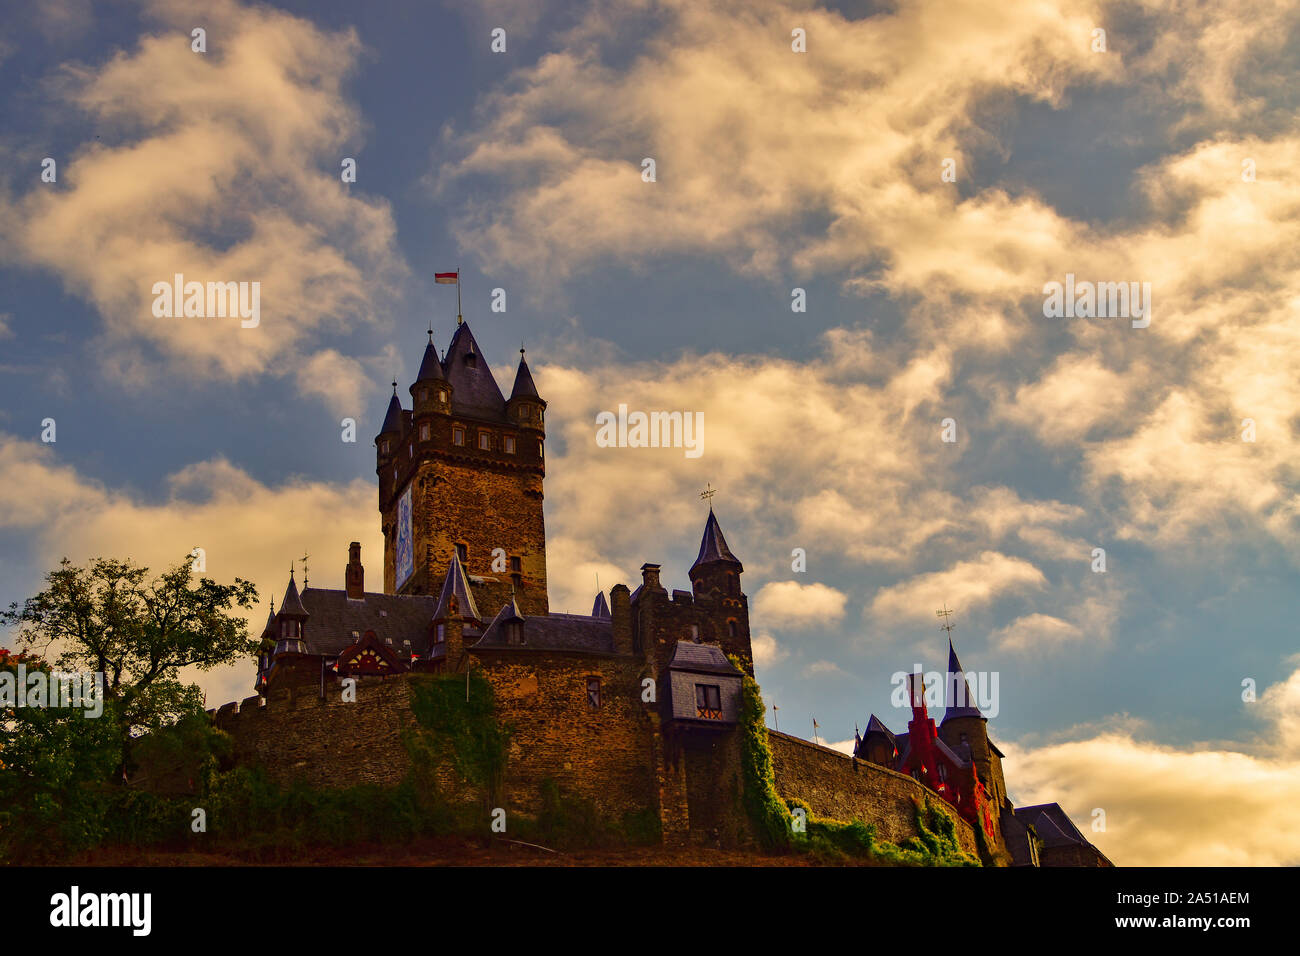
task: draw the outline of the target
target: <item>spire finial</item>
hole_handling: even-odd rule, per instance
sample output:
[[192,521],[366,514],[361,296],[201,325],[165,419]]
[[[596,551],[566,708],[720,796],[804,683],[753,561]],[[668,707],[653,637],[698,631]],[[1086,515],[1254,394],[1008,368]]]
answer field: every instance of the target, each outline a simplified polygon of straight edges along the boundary
[[709,501],[711,509],[711,498],[715,495],[717,490],[711,488],[711,484],[706,482],[706,489],[700,493],[700,498]]
[[941,629],[947,631],[949,640],[951,647],[951,632],[955,625],[952,625],[950,619],[954,611],[946,608],[946,601],[942,609],[935,612],[937,616],[944,619],[944,623],[941,625]]
[[397,394],[397,383],[395,379],[391,383],[393,390],[393,395],[396,396]]

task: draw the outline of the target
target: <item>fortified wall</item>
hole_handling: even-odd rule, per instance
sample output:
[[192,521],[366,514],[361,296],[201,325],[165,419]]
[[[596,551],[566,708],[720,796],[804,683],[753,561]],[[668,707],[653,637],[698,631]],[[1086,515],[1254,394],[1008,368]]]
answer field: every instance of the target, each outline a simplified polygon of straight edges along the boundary
[[[533,814],[539,810],[541,782],[552,778],[563,794],[585,798],[612,820],[649,807],[658,812],[667,843],[738,845],[751,841],[742,803],[738,752],[721,738],[705,747],[695,743],[680,749],[680,759],[669,760],[671,779],[663,775],[665,744],[656,714],[638,705],[636,693],[611,693],[605,708],[575,722],[582,703],[563,698],[581,684],[572,679],[574,667],[600,674],[590,659],[570,662],[558,657],[540,665],[491,669],[499,721],[513,728],[502,804],[507,810]],[[322,699],[319,686],[298,686],[228,704],[213,712],[215,725],[232,736],[236,762],[260,766],[282,784],[297,778],[317,788],[343,788],[360,784],[396,786],[412,766],[403,735],[417,726],[410,704],[410,677],[402,675],[390,678],[359,678],[354,702],[343,702],[340,687],[331,677]],[[819,816],[872,823],[879,839],[898,844],[917,834],[912,801],[926,798],[955,820],[957,840],[966,852],[978,853],[973,829],[949,805],[912,778],[789,735],[768,730],[777,791],[784,798],[800,798]],[[449,799],[471,803],[484,795],[445,765],[437,771],[438,788]],[[614,692],[614,667],[602,675]]]
[[858,819],[875,825],[878,839],[898,844],[917,834],[913,813],[914,801],[930,798],[932,805],[955,821],[957,839],[963,850],[979,857],[974,829],[951,805],[911,777],[870,762],[857,760],[835,750],[768,729],[777,792],[784,798],[799,798],[809,805],[814,815],[843,820]]

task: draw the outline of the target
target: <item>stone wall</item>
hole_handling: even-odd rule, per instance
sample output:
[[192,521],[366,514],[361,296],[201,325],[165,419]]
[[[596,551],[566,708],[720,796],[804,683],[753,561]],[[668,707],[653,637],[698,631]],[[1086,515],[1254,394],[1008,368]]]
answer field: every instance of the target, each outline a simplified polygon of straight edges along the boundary
[[978,855],[973,828],[945,802],[911,777],[865,761],[858,761],[837,751],[769,729],[769,739],[777,792],[784,798],[798,798],[807,803],[815,815],[846,821],[855,818],[874,825],[877,838],[896,844],[918,834],[914,821],[913,800],[929,796],[932,803],[955,820],[958,841],[965,851]]

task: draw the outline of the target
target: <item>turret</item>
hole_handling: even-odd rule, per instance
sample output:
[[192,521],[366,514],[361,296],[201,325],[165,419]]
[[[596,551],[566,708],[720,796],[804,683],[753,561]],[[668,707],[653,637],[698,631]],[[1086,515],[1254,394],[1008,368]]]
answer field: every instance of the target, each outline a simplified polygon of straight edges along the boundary
[[740,658],[747,673],[753,675],[747,599],[741,589],[740,576],[745,568],[729,547],[711,506],[697,557],[689,572],[697,608],[712,619],[713,631],[725,652]]
[[309,616],[301,601],[295,579],[291,568],[291,577],[281,604],[281,609],[277,617],[279,623],[274,656],[289,653],[305,654],[307,650],[304,638],[304,626]]
[[[409,388],[413,402],[413,412],[417,423],[422,416],[432,413],[450,413],[452,394],[452,386],[448,380],[432,339],[432,330],[429,330],[429,338],[415,382]],[[429,441],[429,434],[421,432],[420,441]]]
[[547,404],[538,394],[525,358],[525,350],[521,347],[520,352],[521,356],[510,398],[507,403],[507,418],[520,427],[544,433],[544,410]]

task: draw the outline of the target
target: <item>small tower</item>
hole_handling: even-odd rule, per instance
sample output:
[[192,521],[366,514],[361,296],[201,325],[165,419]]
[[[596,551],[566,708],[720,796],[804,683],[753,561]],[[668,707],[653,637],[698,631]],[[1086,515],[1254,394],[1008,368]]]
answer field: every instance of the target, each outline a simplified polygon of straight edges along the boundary
[[301,601],[292,568],[291,577],[281,604],[281,609],[278,615],[279,626],[274,654],[278,658],[281,654],[306,654],[307,650],[304,634],[304,626],[309,616]]
[[997,809],[1007,802],[1005,782],[1001,765],[1001,752],[988,736],[987,719],[980,711],[952,642],[949,637],[949,656],[945,687],[946,710],[939,727],[940,737],[951,750],[974,767],[983,786],[987,799],[993,807],[992,817],[997,839],[1001,840]]
[[743,565],[730,549],[714,512],[710,507],[698,555],[689,572],[697,608],[712,619],[713,633],[725,652],[740,658],[747,673],[753,675],[747,599],[741,589],[740,576],[743,572]]

